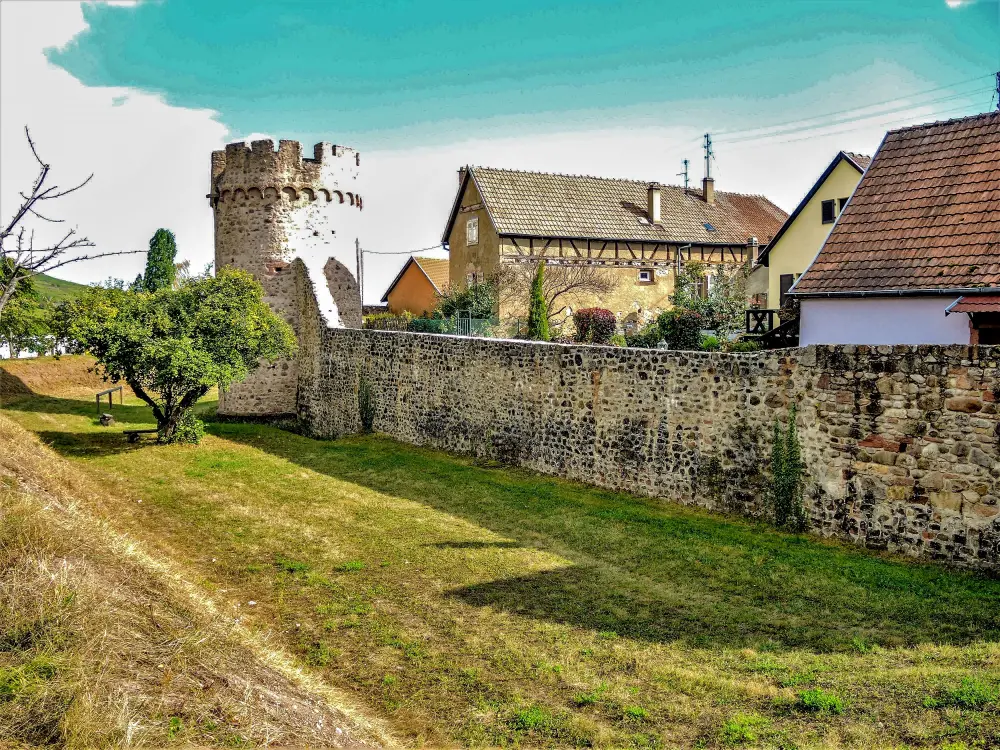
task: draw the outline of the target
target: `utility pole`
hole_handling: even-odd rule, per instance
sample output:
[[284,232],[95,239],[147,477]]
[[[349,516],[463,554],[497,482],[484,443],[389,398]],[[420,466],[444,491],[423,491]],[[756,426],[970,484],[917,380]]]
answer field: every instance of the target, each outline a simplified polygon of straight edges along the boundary
[[711,135],[707,132],[704,136],[705,162],[705,179],[711,179],[711,161],[714,156]]
[[996,74],[996,91],[998,99],[997,102],[997,110],[1000,111],[1000,70]]
[[355,241],[356,249],[357,277],[359,289],[359,297],[363,309],[363,251],[360,246],[360,242],[357,237]]
[[683,159],[683,172],[677,174],[677,176],[682,176],[683,178],[684,189],[687,190],[689,186],[689,163],[690,163],[688,159]]

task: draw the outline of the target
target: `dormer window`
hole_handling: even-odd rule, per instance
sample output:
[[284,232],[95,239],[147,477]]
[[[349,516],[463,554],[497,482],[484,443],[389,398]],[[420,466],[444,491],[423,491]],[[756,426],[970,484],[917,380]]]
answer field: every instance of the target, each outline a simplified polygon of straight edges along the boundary
[[470,246],[478,244],[478,217],[475,216],[468,219],[466,225],[466,244]]

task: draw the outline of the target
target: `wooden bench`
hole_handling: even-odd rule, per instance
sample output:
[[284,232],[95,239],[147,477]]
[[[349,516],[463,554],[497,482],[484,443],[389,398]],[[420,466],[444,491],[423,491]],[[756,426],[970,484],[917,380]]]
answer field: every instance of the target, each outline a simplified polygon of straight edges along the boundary
[[144,429],[126,430],[122,432],[127,438],[128,443],[134,443],[138,442],[143,434],[154,434],[159,431],[155,429]]

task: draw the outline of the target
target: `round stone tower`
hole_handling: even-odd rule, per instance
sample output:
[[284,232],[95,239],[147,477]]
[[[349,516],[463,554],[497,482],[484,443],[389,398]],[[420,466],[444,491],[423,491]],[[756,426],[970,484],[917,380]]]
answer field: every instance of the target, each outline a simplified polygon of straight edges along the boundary
[[[263,285],[267,303],[299,331],[299,284],[311,281],[326,325],[361,327],[361,296],[354,273],[358,220],[364,202],[356,190],[361,155],[353,149],[322,143],[314,145],[313,158],[303,158],[299,142],[282,140],[276,152],[272,140],[228,144],[225,150],[212,152],[210,202],[215,216],[215,267],[231,266],[248,271]],[[219,413],[231,415],[266,416],[294,413],[297,405],[297,363],[285,360],[270,366],[263,365],[245,381],[220,394]],[[309,270],[309,279],[297,279],[289,266],[293,259],[300,258]]]

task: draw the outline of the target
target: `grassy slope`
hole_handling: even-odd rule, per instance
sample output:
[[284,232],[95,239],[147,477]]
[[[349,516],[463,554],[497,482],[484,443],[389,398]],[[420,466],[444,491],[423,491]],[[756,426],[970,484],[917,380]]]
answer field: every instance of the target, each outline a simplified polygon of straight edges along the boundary
[[[996,687],[1000,682],[1000,581],[887,558],[673,506],[661,505],[516,471],[478,467],[463,460],[369,436],[324,443],[260,425],[214,424],[200,447],[127,446],[118,434],[94,425],[90,402],[33,396],[8,405],[10,415],[121,494],[144,502],[104,501],[98,511],[197,577],[203,590],[242,606],[247,621],[268,628],[322,679],[355,695],[412,742],[599,744],[609,746],[873,747],[940,746],[955,740],[976,748],[1000,742]],[[127,425],[149,423],[148,410],[128,405],[118,420]],[[843,713],[810,707],[825,695],[843,700]]]
[[44,274],[40,274],[32,278],[36,289],[40,295],[49,299],[56,303],[74,299],[80,296],[88,287],[82,284],[61,279]]
[[271,743],[362,748],[357,722],[337,708],[339,696],[303,677],[285,655],[241,625],[229,608],[216,609],[197,587],[184,584],[171,567],[146,556],[134,541],[113,531],[83,508],[92,501],[106,507],[130,501],[108,495],[107,489],[46,448],[0,412],[0,747],[60,746],[78,748],[180,744],[243,746]]

